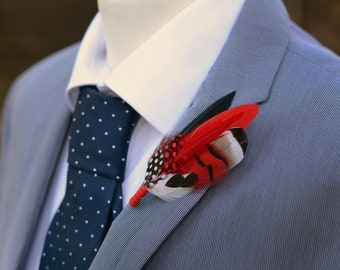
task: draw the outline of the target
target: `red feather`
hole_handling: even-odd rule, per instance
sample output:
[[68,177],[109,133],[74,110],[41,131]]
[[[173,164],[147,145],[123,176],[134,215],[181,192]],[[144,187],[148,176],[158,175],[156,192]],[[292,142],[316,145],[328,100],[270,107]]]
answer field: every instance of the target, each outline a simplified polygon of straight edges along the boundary
[[232,129],[239,128],[244,130],[256,116],[258,112],[258,106],[253,104],[239,106],[220,113],[207,120],[186,134],[179,133],[173,136],[166,136],[155,150],[153,155],[149,161],[144,186],[130,199],[130,203],[134,208],[146,193],[146,189],[155,195],[165,200],[169,200],[183,196],[195,189],[205,187],[220,180],[227,173],[229,168],[228,164],[233,163],[227,153],[227,150],[220,149],[216,146],[215,142],[222,140],[229,135],[224,132]]
[[255,117],[258,112],[258,105],[252,104],[248,104],[246,105],[241,105],[221,113],[213,117],[196,128],[183,138],[183,145],[187,145],[181,149],[179,158],[187,154],[187,151],[191,151],[191,149],[195,149],[195,151],[202,151],[199,149],[215,140],[225,131],[230,129],[239,127],[245,130],[246,128]]
[[[213,164],[214,178],[215,181],[219,180],[228,171],[225,165],[221,160],[217,161],[208,151],[207,145],[219,138],[223,132],[235,128],[241,128],[244,130],[256,116],[258,112],[258,106],[253,104],[243,105],[228,110],[217,115],[205,122],[195,129],[182,139],[182,147],[178,154],[171,162],[175,163],[177,168],[174,173],[184,174],[189,171],[194,172],[200,177],[195,187],[200,188],[209,185],[211,181],[209,176],[207,176],[207,169],[199,165],[199,163],[195,162],[195,158],[198,157],[202,160],[204,164]],[[215,148],[214,149],[217,153],[228,161],[228,157]]]

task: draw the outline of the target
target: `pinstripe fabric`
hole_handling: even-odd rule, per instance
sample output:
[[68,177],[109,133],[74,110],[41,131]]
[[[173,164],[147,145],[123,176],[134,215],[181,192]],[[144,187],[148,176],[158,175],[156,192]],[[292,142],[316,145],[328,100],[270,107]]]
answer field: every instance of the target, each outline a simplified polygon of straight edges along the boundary
[[269,101],[261,105],[260,114],[247,131],[249,141],[248,156],[228,177],[221,185],[211,188],[161,245],[153,255],[143,269],[155,269],[161,265],[163,269],[322,269],[337,269],[339,265],[339,230],[340,218],[338,214],[340,209],[339,163],[340,143],[336,138],[340,131],[339,108],[340,101],[339,90],[339,76],[336,81],[333,73],[303,57],[292,47],[288,52],[271,90]]
[[[172,203],[163,202],[151,195],[147,196],[137,208],[126,207],[112,225],[90,269],[285,269],[337,269],[339,264],[339,208],[340,204],[339,169],[339,109],[340,69],[339,58],[322,47],[290,22],[279,0],[247,0],[229,40],[187,112],[178,126],[182,127],[213,101],[232,91],[238,91],[233,106],[243,103],[260,102],[260,114],[247,130],[249,141],[247,155],[241,164],[232,170],[225,181],[205,192],[195,193]],[[46,126],[46,132],[31,141],[23,140],[18,134],[35,135],[31,127],[17,116],[26,113],[36,106],[25,103],[28,99],[34,103],[44,97],[53,112],[58,112],[60,118],[53,118],[54,123],[61,123],[60,117],[66,118],[65,107],[60,113],[54,103],[63,104],[64,99],[55,92],[59,89],[49,89],[49,95],[42,90],[35,92],[37,81],[44,82],[43,69],[60,68],[67,57],[63,54],[37,67],[18,82],[8,104],[3,155],[7,158],[2,160],[0,190],[10,191],[11,195],[1,193],[0,232],[0,243],[6,243],[6,250],[1,253],[1,269],[22,269],[25,261],[25,255],[34,232],[34,220],[29,219],[22,232],[19,215],[37,217],[41,206],[43,199],[35,199],[31,203],[32,183],[37,183],[41,194],[45,194],[49,180],[35,179],[35,171],[55,158],[38,153],[30,164],[32,173],[24,180],[17,166],[26,167],[27,155],[20,156],[16,146],[26,147],[26,151],[31,151],[28,143],[33,145],[57,132],[53,124]],[[19,201],[14,201],[12,194],[21,194]],[[38,114],[38,123],[44,123],[44,118]],[[18,90],[25,85],[27,90]],[[50,95],[58,96],[53,101]],[[8,205],[17,206],[9,210]],[[18,110],[20,104],[26,104]]]
[[[339,133],[339,76],[316,63],[300,55],[300,48],[291,45],[288,49],[271,89],[268,101],[261,104],[260,114],[246,131],[250,142],[246,158],[238,167],[233,170],[221,184],[204,192],[190,195],[173,203],[165,203],[151,196],[147,197],[137,209],[125,209],[112,228],[91,269],[264,269],[336,269],[339,261],[338,248],[339,238],[338,229],[340,200],[339,177],[339,143],[336,139],[336,133]],[[122,226],[126,227],[128,237],[120,235],[117,228]],[[134,259],[129,258],[134,253]]]

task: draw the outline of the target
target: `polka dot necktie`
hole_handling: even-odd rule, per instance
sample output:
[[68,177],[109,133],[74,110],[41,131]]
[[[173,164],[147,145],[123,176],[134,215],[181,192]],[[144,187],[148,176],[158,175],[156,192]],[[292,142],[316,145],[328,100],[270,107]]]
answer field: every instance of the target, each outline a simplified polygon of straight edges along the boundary
[[40,266],[40,269],[88,269],[107,232],[111,223],[122,209],[122,190],[121,185],[124,175],[126,158],[130,136],[138,116],[136,112],[126,103],[122,99],[109,97],[98,92],[92,87],[82,87],[72,121],[70,129],[70,141],[68,161],[69,165],[67,179],[66,194],[49,228],[46,238]]

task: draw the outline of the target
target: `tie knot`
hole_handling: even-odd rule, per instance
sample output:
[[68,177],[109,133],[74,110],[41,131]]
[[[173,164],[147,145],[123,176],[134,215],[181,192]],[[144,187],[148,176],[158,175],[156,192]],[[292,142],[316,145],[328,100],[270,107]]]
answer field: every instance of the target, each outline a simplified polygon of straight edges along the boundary
[[139,115],[126,103],[122,99],[110,97],[99,92],[93,87],[82,87],[79,96],[78,100],[72,120],[70,131],[69,165],[90,172],[119,180],[123,180],[127,151],[132,131]]

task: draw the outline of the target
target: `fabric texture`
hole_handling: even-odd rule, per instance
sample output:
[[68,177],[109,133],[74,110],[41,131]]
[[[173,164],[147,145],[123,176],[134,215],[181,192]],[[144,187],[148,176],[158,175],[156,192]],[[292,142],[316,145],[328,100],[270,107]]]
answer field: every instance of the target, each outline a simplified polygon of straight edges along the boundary
[[[247,129],[249,144],[246,157],[221,183],[209,189],[190,194],[184,198],[170,203],[160,200],[148,194],[135,209],[127,205],[112,224],[89,269],[205,269],[326,270],[339,268],[339,231],[340,217],[339,146],[340,62],[339,58],[290,21],[280,0],[246,0],[229,38],[194,99],[177,124],[178,129],[182,128],[214,101],[233,91],[237,92],[232,106],[255,102],[260,105],[259,115]],[[62,89],[67,87],[77,47],[73,47],[55,55],[32,68],[18,79],[13,87],[4,111],[0,171],[0,241],[3,246],[0,256],[0,270],[26,269],[27,256],[36,233],[36,228],[59,154],[48,149],[61,149],[70,115]]]
[[123,181],[129,140],[138,115],[129,105],[119,98],[112,98],[100,93],[93,87],[81,87],[80,95],[73,115],[69,138],[70,142],[68,160],[69,164],[66,195],[51,224],[46,237],[40,269],[87,269],[99,248],[112,222],[122,210],[122,195],[121,182]]

